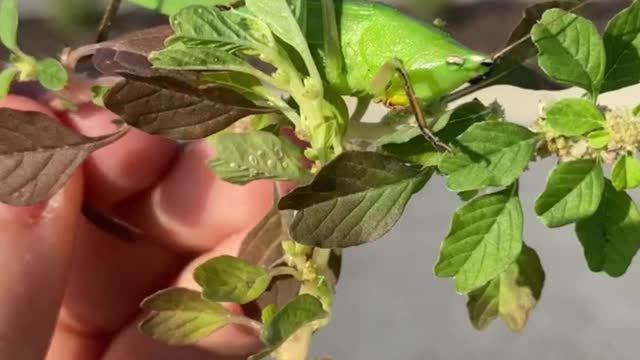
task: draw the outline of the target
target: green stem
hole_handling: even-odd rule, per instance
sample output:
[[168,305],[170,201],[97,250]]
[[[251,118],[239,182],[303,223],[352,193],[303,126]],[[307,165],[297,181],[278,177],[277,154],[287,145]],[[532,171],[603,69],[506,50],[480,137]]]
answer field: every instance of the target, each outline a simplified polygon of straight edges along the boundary
[[277,267],[270,270],[269,273],[272,277],[287,275],[291,276],[298,280],[301,280],[301,275],[299,271],[290,267],[282,266],[284,267]]
[[[310,345],[311,339],[316,327],[310,326],[306,326],[300,329],[283,344],[273,355],[276,360],[306,360]],[[311,261],[319,274],[323,274],[328,267],[332,249],[314,248],[313,252],[311,256]],[[314,296],[318,296],[318,290],[313,280],[303,281],[299,294],[309,294]]]

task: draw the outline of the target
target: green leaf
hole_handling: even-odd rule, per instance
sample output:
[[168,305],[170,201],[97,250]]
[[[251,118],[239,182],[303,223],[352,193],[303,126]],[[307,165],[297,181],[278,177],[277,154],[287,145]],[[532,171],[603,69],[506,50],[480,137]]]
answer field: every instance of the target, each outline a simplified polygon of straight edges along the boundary
[[310,180],[311,175],[302,165],[303,156],[302,150],[285,139],[265,131],[253,131],[245,133],[234,133],[226,132],[217,134],[209,138],[210,143],[215,150],[216,157],[209,161],[208,165],[215,172],[217,177],[229,182],[237,184],[244,184],[258,179],[287,180],[295,180],[302,184]]
[[404,125],[406,126],[401,126],[395,129],[392,133],[382,136],[376,140],[373,144],[374,147],[379,148],[387,144],[400,144],[405,143],[413,139],[418,136],[422,136],[419,129],[415,126],[409,125]]
[[559,135],[572,136],[579,136],[594,130],[601,129],[605,124],[605,118],[593,102],[584,99],[576,98],[568,98],[556,102],[545,109],[545,123],[548,127]]
[[176,13],[182,9],[192,5],[219,6],[229,6],[238,2],[238,0],[128,0],[129,2],[137,5],[160,13],[168,16]]
[[149,297],[142,302],[141,307],[153,313],[140,324],[140,330],[147,336],[171,345],[179,345],[194,344],[230,323],[231,315],[222,305],[210,302],[202,298],[198,292],[181,288],[169,288],[161,291]]
[[36,66],[37,78],[42,86],[50,90],[57,91],[61,90],[65,87],[68,80],[67,72],[60,62],[52,58],[48,58],[37,62]]
[[258,267],[232,256],[223,255],[212,259],[198,266],[194,271],[194,279],[203,289],[203,297],[211,301],[218,302],[231,302],[241,304],[245,304],[258,298],[267,288],[272,278],[265,269]]
[[6,97],[10,90],[12,83],[19,71],[14,67],[8,67],[1,71],[0,72],[0,100]]
[[604,78],[606,58],[603,42],[595,26],[591,21],[560,9],[552,9],[545,12],[541,20],[533,28],[531,33],[532,39],[539,50],[538,61],[540,66],[548,76],[557,81],[580,87],[590,92],[593,97],[597,97]]
[[297,331],[303,327],[315,321],[326,318],[329,315],[324,310],[321,302],[312,295],[305,294],[297,297],[290,302],[274,315],[270,322],[263,328],[261,338],[264,344],[274,349],[278,347],[283,343]]
[[212,70],[214,71],[227,70],[239,72],[255,76],[259,78],[266,76],[250,65],[242,59],[222,49],[210,46],[202,45],[186,45],[181,43],[177,43],[162,50],[150,54],[149,59],[155,67],[173,70]]
[[246,0],[245,2],[247,7],[257,18],[266,23],[274,34],[292,46],[302,55],[307,51],[308,53],[308,47],[305,38],[295,17],[294,16],[290,7],[286,0],[272,0],[267,2],[259,0]]
[[269,305],[268,305],[262,310],[261,315],[261,320],[264,325],[269,324],[277,312],[278,311],[276,307],[272,304],[271,304]]
[[479,191],[477,190],[468,190],[470,191],[466,191],[460,192],[457,194],[461,201],[465,202],[469,201],[476,197],[479,193]]
[[610,134],[608,130],[597,130],[589,133],[588,138],[589,146],[594,149],[600,149],[604,148],[608,145],[610,138]]
[[272,0],[268,1],[260,0],[245,0],[247,8],[259,19],[268,25],[272,32],[278,37],[293,47],[301,56],[310,74],[318,79],[316,81],[321,81],[319,74],[305,37],[289,5],[286,0]]
[[105,96],[110,89],[112,87],[108,86],[101,86],[98,85],[91,87],[92,97],[92,102],[97,105],[102,107],[106,106],[104,100]]
[[16,52],[18,51],[17,36],[19,16],[17,4],[17,0],[0,0],[0,41],[9,51]]
[[290,232],[293,240],[300,243],[325,248],[342,248],[360,245],[380,238],[395,225],[412,195],[423,187],[430,178],[432,171],[414,166],[408,166],[404,162],[393,157],[371,152],[345,152],[321,169],[310,185],[298,188],[283,198],[278,205],[280,209],[298,210],[291,225]]
[[470,293],[467,303],[467,307],[470,319],[475,328],[480,330],[484,329],[495,319],[499,316],[511,331],[519,331],[525,327],[528,320],[529,312],[534,309],[541,295],[545,279],[545,274],[537,254],[534,250],[523,244],[522,251],[515,263],[497,277],[482,287]]
[[439,258],[434,269],[435,275],[439,277],[451,277],[455,278],[457,293],[467,293],[480,287],[504,271],[516,260],[522,249],[523,216],[519,198],[514,193],[514,189],[510,187],[503,191],[479,197],[465,204],[456,210],[447,236],[441,246]]
[[446,142],[451,142],[467,130],[474,124],[486,120],[491,111],[487,108],[483,103],[476,99],[474,100],[460,105],[454,109],[445,113],[435,124],[445,124],[444,128],[440,129],[436,128],[432,129],[437,132],[440,139]]
[[604,33],[604,42],[607,58],[607,63],[602,90],[603,93],[634,85],[640,82],[640,2],[634,0],[630,7],[621,12],[610,21]]
[[447,183],[449,190],[457,192],[479,189],[490,186],[506,186],[512,184],[522,174],[532,157],[539,139],[537,135],[526,128],[512,123],[491,121],[474,124],[468,130],[458,137],[454,143],[454,150],[446,154],[440,163],[439,169],[449,176]]
[[579,239],[584,248],[585,256],[590,269],[595,272],[604,272],[613,277],[618,277],[624,274],[627,270],[640,247],[640,212],[631,198],[623,191],[617,191],[607,179],[602,200],[597,212],[592,216],[577,223],[575,228]]
[[536,199],[535,210],[542,222],[548,227],[559,227],[576,222],[591,216],[597,210],[602,196],[604,185],[604,179],[601,166],[597,160],[578,160],[559,164],[550,174],[544,192]]
[[616,190],[634,189],[640,186],[640,164],[634,155],[624,155],[617,160],[612,172],[612,183]]
[[386,144],[381,147],[381,151],[385,153],[406,161],[422,165],[427,167],[432,166],[437,166],[442,158],[442,154],[433,147],[429,142],[425,141],[424,137],[420,135],[404,143],[396,144],[398,143],[392,143]]
[[272,52],[272,48],[276,45],[275,40],[268,26],[254,17],[240,11],[221,11],[213,7],[201,6],[192,6],[184,9],[171,17],[171,26],[175,34],[169,41],[170,43],[183,42],[193,42],[199,45],[208,45],[218,47],[231,53],[242,52],[248,55],[259,55]]

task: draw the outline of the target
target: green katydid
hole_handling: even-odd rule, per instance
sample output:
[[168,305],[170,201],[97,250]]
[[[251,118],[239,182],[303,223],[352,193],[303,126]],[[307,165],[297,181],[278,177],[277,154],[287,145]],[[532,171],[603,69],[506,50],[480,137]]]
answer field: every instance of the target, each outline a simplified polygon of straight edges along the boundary
[[309,16],[307,31],[310,45],[314,48],[318,62],[323,62],[324,76],[330,90],[344,96],[357,96],[365,105],[372,97],[390,107],[412,107],[420,127],[427,139],[440,147],[445,147],[427,130],[419,102],[428,103],[443,97],[472,79],[486,73],[493,63],[492,57],[469,49],[438,28],[414,19],[386,5],[359,0],[337,0],[321,0],[308,2],[309,11],[323,16]]
[[[330,89],[341,95],[358,97],[360,106],[367,105],[372,97],[390,107],[411,107],[422,133],[437,149],[448,149],[428,129],[422,110],[422,105],[437,101],[473,79],[480,78],[492,68],[495,62],[526,41],[529,35],[513,41],[510,46],[492,56],[469,49],[435,26],[421,22],[386,5],[362,0],[310,0],[307,5],[310,14],[307,29],[308,39],[324,72],[325,81]],[[578,1],[578,5],[567,3],[561,5],[571,7],[573,12],[589,1]],[[548,5],[561,6],[555,2]]]

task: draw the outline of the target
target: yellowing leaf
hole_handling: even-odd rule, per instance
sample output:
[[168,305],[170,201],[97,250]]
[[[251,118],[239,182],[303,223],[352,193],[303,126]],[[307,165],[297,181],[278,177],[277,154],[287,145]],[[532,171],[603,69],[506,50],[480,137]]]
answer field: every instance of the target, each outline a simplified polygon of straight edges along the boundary
[[480,330],[486,328],[495,318],[500,317],[511,331],[518,331],[525,327],[529,316],[529,312],[535,308],[540,297],[545,279],[545,274],[538,256],[535,251],[525,245],[518,259],[506,270],[481,288],[469,293],[469,298],[467,304],[470,319],[475,327]]

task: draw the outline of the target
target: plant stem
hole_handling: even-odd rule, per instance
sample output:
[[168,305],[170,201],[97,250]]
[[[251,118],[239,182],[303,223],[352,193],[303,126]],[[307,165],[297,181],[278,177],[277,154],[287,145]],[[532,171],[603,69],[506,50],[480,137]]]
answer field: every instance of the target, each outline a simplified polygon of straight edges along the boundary
[[278,276],[287,275],[291,276],[298,280],[301,280],[301,274],[297,270],[290,267],[283,266],[281,267],[276,267],[270,270],[269,274],[274,277]]
[[274,358],[278,360],[306,360],[309,351],[311,338],[314,330],[308,326],[301,329],[297,332],[274,353]]
[[[273,355],[276,360],[306,360],[309,349],[312,336],[317,327],[316,323],[312,326],[308,325],[300,329],[283,344]],[[328,249],[314,248],[311,260],[319,274],[324,274],[325,269],[327,269],[332,250]],[[317,296],[317,288],[313,281],[308,280],[303,282],[299,293],[300,295],[307,294]]]
[[108,37],[111,27],[112,23],[118,12],[121,4],[121,0],[109,0],[109,2],[106,9],[100,24],[99,27],[96,38],[96,43],[105,41]]

